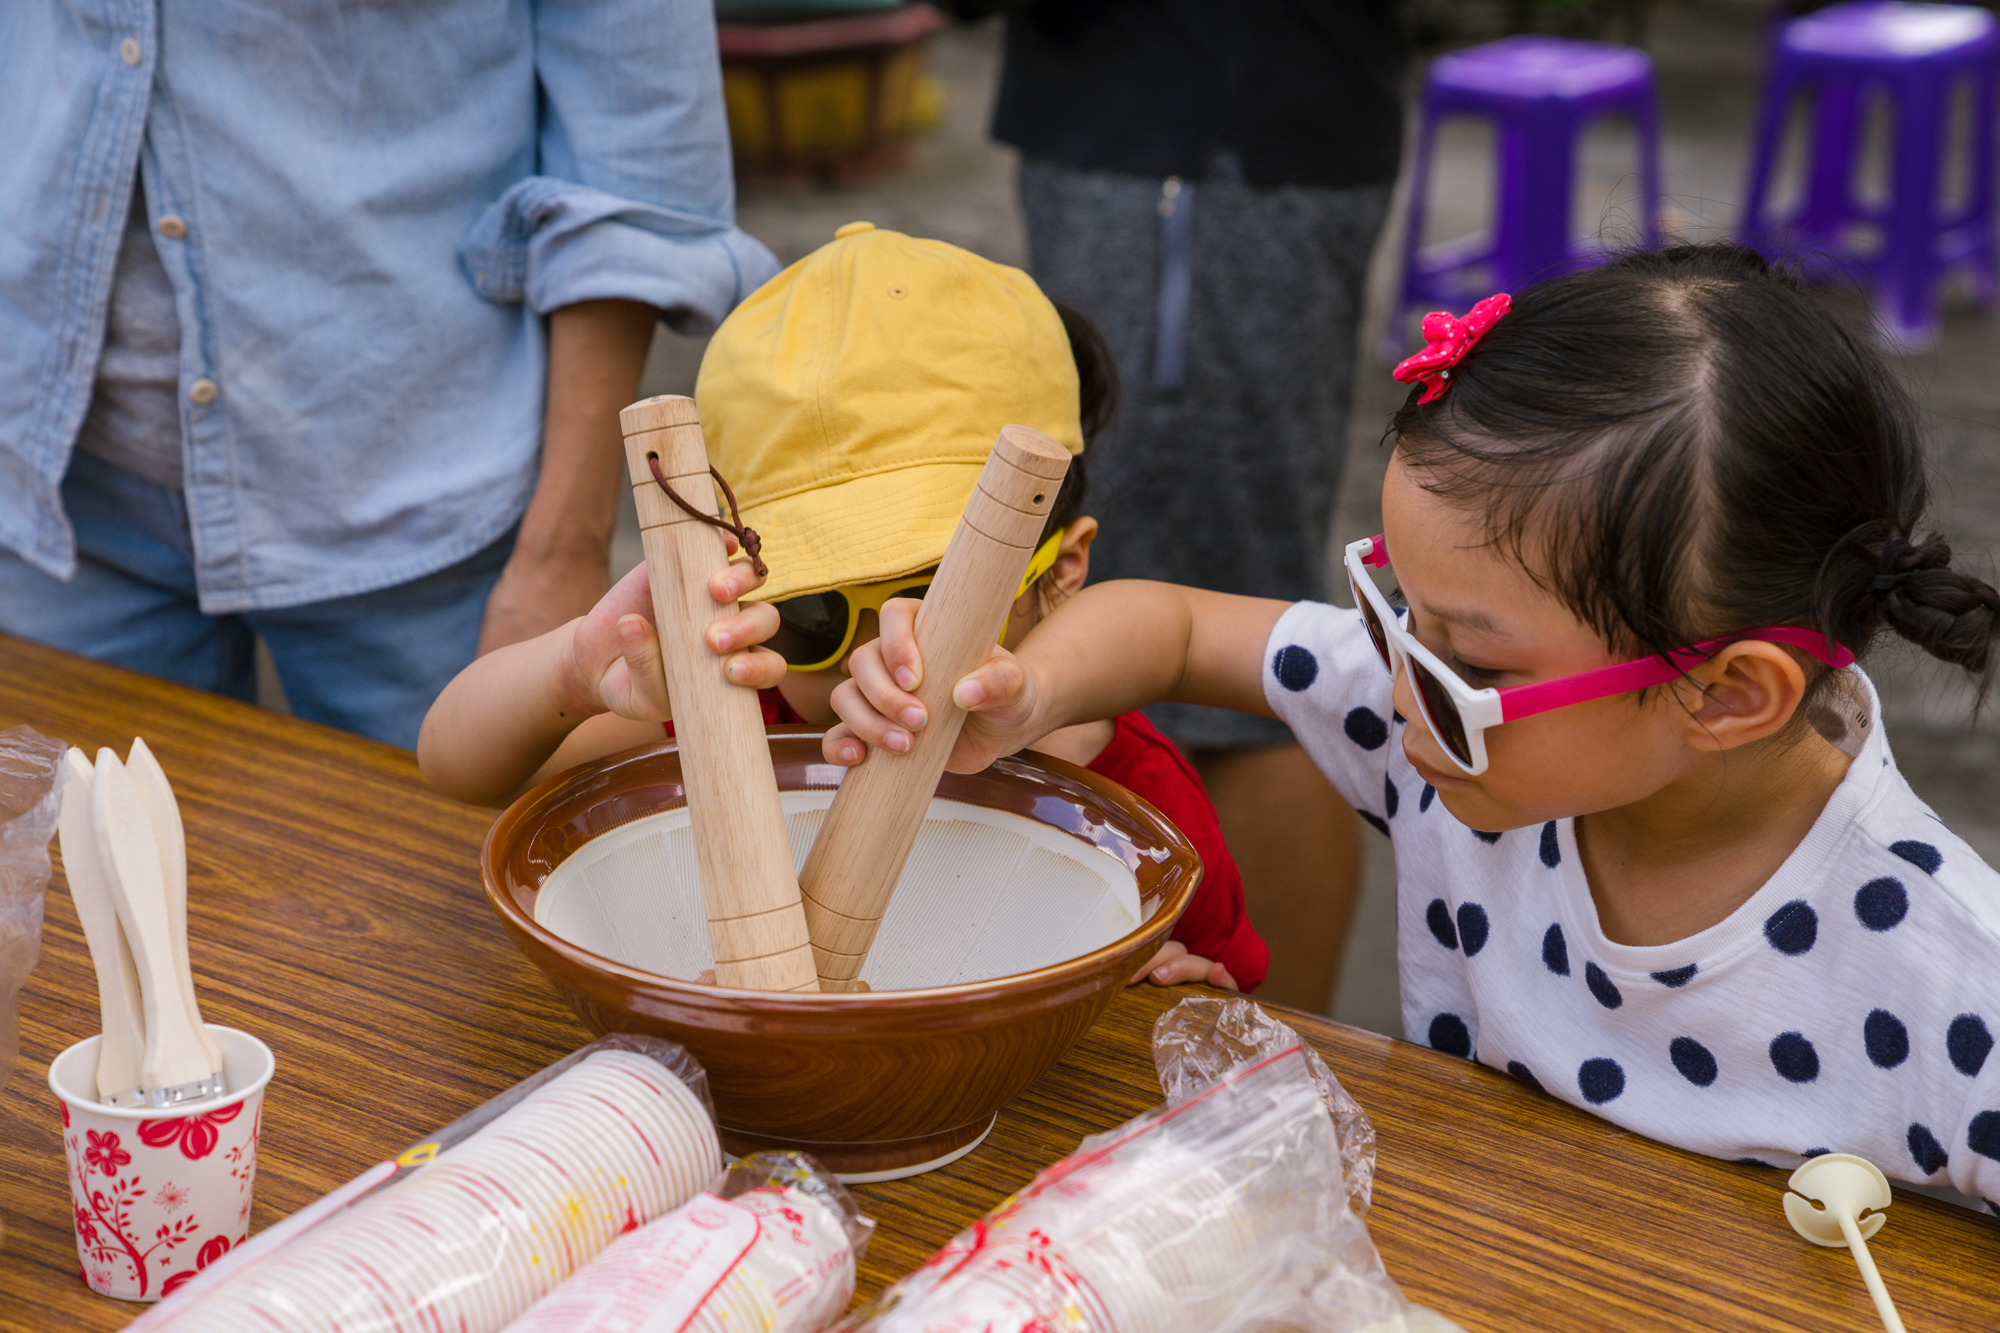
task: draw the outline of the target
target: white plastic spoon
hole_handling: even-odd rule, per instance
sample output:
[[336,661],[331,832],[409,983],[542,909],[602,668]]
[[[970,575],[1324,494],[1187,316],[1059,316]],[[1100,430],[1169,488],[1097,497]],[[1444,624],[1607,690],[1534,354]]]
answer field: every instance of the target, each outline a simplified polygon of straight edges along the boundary
[[141,1063],[145,1037],[139,978],[95,844],[92,819],[93,768],[81,750],[71,747],[66,754],[67,775],[57,829],[68,885],[91,954],[99,991],[101,1030],[96,1078],[99,1099],[112,1106],[134,1105],[141,1100]]
[[198,1004],[194,993],[188,945],[187,916],[188,877],[184,827],[172,788],[162,767],[142,738],[134,738],[125,764],[148,810],[157,843],[165,884],[169,928],[183,1001],[209,1059],[211,1073],[223,1069],[222,1051],[200,1021]]
[[1906,1333],[1904,1328],[1864,1242],[1882,1228],[1887,1216],[1878,1210],[1863,1217],[1863,1211],[1886,1209],[1892,1202],[1892,1191],[1879,1167],[1852,1154],[1823,1154],[1806,1161],[1788,1180],[1790,1191],[1783,1198],[1787,1218],[1798,1233],[1813,1243],[1828,1247],[1847,1246],[1852,1253],[1887,1333]]
[[141,1082],[154,1106],[167,1107],[220,1093],[221,1080],[211,1068],[194,1018],[190,1017],[175,970],[164,879],[151,820],[137,786],[111,750],[98,751],[91,798],[95,840],[139,973],[146,1034]]

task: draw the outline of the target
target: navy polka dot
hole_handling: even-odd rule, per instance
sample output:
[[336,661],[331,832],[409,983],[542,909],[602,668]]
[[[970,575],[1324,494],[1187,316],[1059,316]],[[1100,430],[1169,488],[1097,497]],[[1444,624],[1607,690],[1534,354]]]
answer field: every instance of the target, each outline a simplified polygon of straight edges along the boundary
[[1625,1088],[1625,1075],[1621,1066],[1614,1060],[1607,1058],[1595,1058],[1584,1061],[1578,1070],[1578,1085],[1582,1096],[1593,1105],[1601,1105],[1618,1097]]
[[1697,974],[1698,964],[1689,964],[1682,967],[1650,973],[1653,980],[1668,988],[1680,988],[1689,983]]
[[1735,1164],[1772,1169],[1776,1169],[1769,1163],[1757,1158],[1745,1156],[1734,1159]]
[[1971,1150],[1983,1156],[2000,1161],[2000,1111],[1982,1111],[1973,1117],[1968,1126],[1967,1145]]
[[1594,962],[1585,962],[1585,979],[1588,988],[1600,1004],[1607,1009],[1617,1009],[1622,1003],[1622,995],[1617,987],[1605,973]]
[[1507,1066],[1507,1072],[1518,1081],[1538,1092],[1545,1092],[1543,1086],[1531,1071],[1523,1063],[1516,1061],[1510,1061]]
[[1393,819],[1398,812],[1400,801],[1400,794],[1393,781],[1385,777],[1384,781],[1385,797],[1385,809],[1387,817]]
[[2000,1204],[1988,1199],[1982,1197],[1981,1201],[1989,1212],[1996,1217],[2000,1217]]
[[1540,842],[1540,858],[1544,865],[1553,868],[1560,864],[1561,856],[1556,823],[1552,820],[1543,826]]
[[1319,672],[1319,665],[1314,655],[1303,646],[1289,645],[1279,650],[1273,658],[1272,671],[1280,683],[1291,692],[1302,692],[1313,684]]
[[1699,1087],[1708,1087],[1714,1083],[1718,1075],[1718,1065],[1713,1055],[1705,1046],[1689,1037],[1678,1037],[1671,1042],[1669,1050],[1670,1058],[1676,1069],[1689,1081]]
[[1570,971],[1565,939],[1560,923],[1551,925],[1545,933],[1542,944],[1542,960],[1549,971],[1559,976],[1568,976]]
[[1826,1147],[1816,1147],[1804,1151],[1800,1154],[1802,1158],[1809,1160],[1820,1156],[1824,1156],[1830,1154],[1832,1150]]
[[1908,1127],[1907,1142],[1911,1157],[1919,1169],[1926,1175],[1934,1174],[1944,1169],[1948,1162],[1948,1155],[1933,1133],[1921,1123],[1913,1123]]
[[1460,906],[1457,911],[1457,926],[1462,948],[1468,958],[1478,954],[1489,938],[1489,921],[1485,910],[1477,904],[1468,903]]
[[1419,808],[1420,813],[1427,812],[1436,796],[1436,790],[1434,786],[1426,782],[1420,795]]
[[1343,727],[1348,738],[1365,750],[1373,751],[1382,747],[1388,740],[1388,726],[1378,714],[1365,707],[1356,707],[1345,716]]
[[1355,811],[1359,817],[1377,831],[1385,836],[1389,835],[1389,829],[1386,821],[1379,816],[1364,810]]
[[1892,844],[1889,851],[1929,874],[1935,874],[1942,865],[1942,855],[1934,845],[1915,840],[1903,840]]
[[1791,1031],[1781,1034],[1772,1041],[1769,1048],[1770,1059],[1777,1072],[1787,1080],[1797,1083],[1813,1082],[1820,1072],[1820,1062],[1813,1044],[1799,1032]]
[[1457,950],[1459,942],[1450,909],[1442,898],[1432,900],[1426,910],[1426,922],[1433,936],[1447,949]]
[[1462,1019],[1455,1014],[1441,1013],[1431,1021],[1428,1037],[1431,1048],[1444,1053],[1464,1058],[1470,1057],[1472,1048],[1469,1031]]
[[1879,932],[1893,928],[1903,920],[1908,910],[1908,896],[1902,884],[1893,877],[1883,877],[1870,881],[1855,894],[1854,907],[1857,918],[1868,929]]
[[1489,845],[1496,844],[1502,836],[1502,832],[1489,832],[1477,830],[1473,830],[1474,837]]
[[1809,905],[1802,900],[1792,900],[1782,906],[1765,921],[1763,929],[1767,941],[1781,953],[1794,956],[1806,953],[1813,947],[1817,936],[1817,915]]
[[1887,1010],[1874,1009],[1864,1021],[1864,1043],[1871,1062],[1881,1068],[1895,1068],[1907,1059],[1910,1048],[1907,1026]]
[[1985,1023],[1977,1014],[1961,1014],[1952,1021],[1947,1034],[1947,1048],[1952,1063],[1957,1070],[1968,1077],[1978,1075],[1994,1044],[1994,1039]]
[[1406,720],[1400,712],[1392,709],[1392,721],[1397,725],[1407,725]]

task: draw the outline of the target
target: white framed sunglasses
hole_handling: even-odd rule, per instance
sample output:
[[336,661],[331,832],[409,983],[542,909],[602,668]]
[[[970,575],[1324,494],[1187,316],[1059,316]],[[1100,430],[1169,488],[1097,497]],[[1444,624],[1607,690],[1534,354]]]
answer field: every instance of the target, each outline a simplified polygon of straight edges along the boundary
[[1830,667],[1843,668],[1855,660],[1852,652],[1818,632],[1788,625],[1748,630],[1680,648],[1665,656],[1650,656],[1570,675],[1508,687],[1474,689],[1412,635],[1366,569],[1390,567],[1385,537],[1379,534],[1346,545],[1344,563],[1356,605],[1383,665],[1393,673],[1406,670],[1422,718],[1449,758],[1470,777],[1484,773],[1488,764],[1484,733],[1491,727],[1566,706],[1671,682],[1730,643],[1754,639],[1797,647]]

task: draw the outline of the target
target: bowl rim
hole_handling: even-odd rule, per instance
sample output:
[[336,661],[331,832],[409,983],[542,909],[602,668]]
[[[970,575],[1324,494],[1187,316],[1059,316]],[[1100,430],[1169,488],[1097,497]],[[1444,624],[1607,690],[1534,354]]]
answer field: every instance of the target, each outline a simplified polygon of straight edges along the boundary
[[[1164,893],[1160,907],[1131,931],[1096,949],[1044,967],[973,982],[911,990],[835,992],[777,992],[708,985],[645,971],[585,949],[545,928],[502,887],[495,869],[502,833],[524,823],[568,787],[623,766],[672,756],[678,769],[678,741],[668,738],[595,758],[554,775],[521,794],[502,811],[487,832],[480,851],[481,888],[489,904],[508,929],[537,941],[572,967],[589,968],[631,985],[664,989],[693,1001],[726,1000],[734,1010],[767,1008],[795,1013],[828,1005],[833,1014],[849,1008],[918,1009],[1039,990],[1082,979],[1122,956],[1169,934],[1204,879],[1205,866],[1188,837],[1151,803],[1115,782],[1053,755],[1026,749],[990,765],[1039,769],[1098,795],[1131,802],[1168,850],[1165,876],[1180,876]],[[793,724],[767,727],[768,742],[817,742],[828,728]],[[1095,843],[1053,823],[1049,826],[1095,848]],[[685,807],[684,788],[682,798],[647,815]],[[976,778],[980,773],[944,776]]]

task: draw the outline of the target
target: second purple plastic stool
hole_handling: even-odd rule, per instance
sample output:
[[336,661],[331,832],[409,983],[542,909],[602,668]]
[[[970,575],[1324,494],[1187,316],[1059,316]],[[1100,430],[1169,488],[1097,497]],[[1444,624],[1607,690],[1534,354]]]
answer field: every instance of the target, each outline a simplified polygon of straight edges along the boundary
[[[1413,310],[1449,307],[1456,313],[1497,290],[1517,290],[1535,280],[1567,270],[1588,256],[1570,232],[1578,148],[1587,124],[1603,115],[1622,114],[1632,119],[1638,141],[1641,240],[1656,244],[1659,195],[1657,102],[1651,60],[1642,50],[1542,36],[1521,36],[1442,56],[1433,63],[1427,76],[1410,197],[1399,300],[1384,343],[1384,357],[1395,357],[1403,347],[1404,320]],[[1491,232],[1422,246],[1434,138],[1439,122],[1456,115],[1490,119],[1495,129],[1497,188]]]
[[[1990,303],[1995,293],[1994,139],[1996,22],[1990,14],[1968,4],[1841,3],[1788,23],[1775,37],[1759,114],[1744,227],[1746,239],[1770,252],[1818,252],[1820,268],[1851,275],[1872,288],[1890,334],[1904,346],[1926,346],[1936,335],[1940,281],[1948,269],[1969,265],[1978,299]],[[1810,87],[1815,93],[1804,196],[1794,212],[1779,218],[1770,201],[1774,168],[1793,96]],[[1892,108],[1890,193],[1880,202],[1861,199],[1855,178],[1865,130],[1864,97],[1878,90]],[[1949,105],[1956,85],[1971,86],[1972,107],[1967,199],[1952,208],[1943,197]]]

